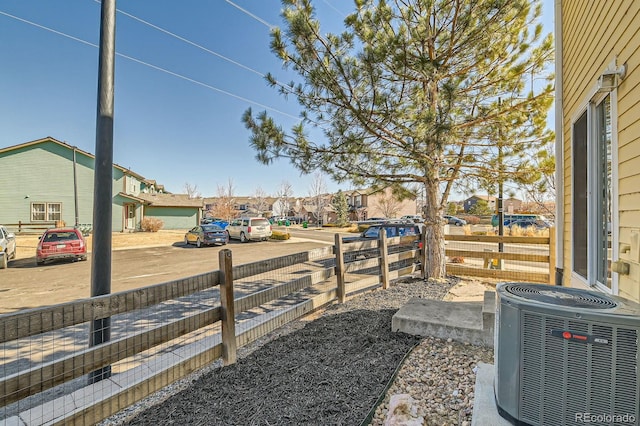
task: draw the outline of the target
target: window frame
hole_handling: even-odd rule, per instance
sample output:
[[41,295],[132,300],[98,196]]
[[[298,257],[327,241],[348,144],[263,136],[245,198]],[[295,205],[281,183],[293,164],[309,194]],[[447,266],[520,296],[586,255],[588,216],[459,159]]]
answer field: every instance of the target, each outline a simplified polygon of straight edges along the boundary
[[[618,134],[617,88],[607,93],[598,93],[595,84],[591,89],[585,101],[571,118],[570,144],[571,152],[571,224],[570,228],[571,234],[570,254],[571,262],[571,281],[606,293],[618,295],[619,275],[611,270],[611,288],[597,280],[597,257],[599,252],[597,231],[599,227],[597,213],[602,200],[597,194],[600,165],[598,155],[598,119],[597,110],[609,95],[611,135],[610,145],[611,151],[611,186],[610,190],[611,220],[611,261],[618,258],[619,236],[618,179]],[[587,216],[586,223],[587,245],[587,275],[586,279],[576,271],[574,248],[576,230],[574,224],[576,214],[574,181],[576,168],[575,161],[575,125],[586,111],[587,149],[587,157],[586,161],[587,171]]]
[[[53,222],[62,220],[63,214],[63,202],[30,202],[30,219],[32,223]],[[42,213],[44,215],[43,219],[34,219],[34,205],[42,205],[44,208]],[[56,212],[50,210],[50,206],[54,206],[58,204],[58,211]],[[56,215],[60,217],[57,219],[51,219],[49,215]]]

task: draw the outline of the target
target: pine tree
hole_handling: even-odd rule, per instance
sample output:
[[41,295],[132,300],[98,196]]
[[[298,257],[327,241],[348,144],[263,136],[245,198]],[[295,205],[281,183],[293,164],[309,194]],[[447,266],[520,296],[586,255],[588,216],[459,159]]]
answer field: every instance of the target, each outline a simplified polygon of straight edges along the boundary
[[334,197],[332,201],[332,204],[337,216],[337,225],[341,227],[346,226],[349,222],[348,218],[349,210],[347,199],[343,192],[339,190]]
[[[249,108],[242,117],[251,134],[250,140],[259,160],[267,164],[277,158],[287,158],[305,174],[320,169],[337,181],[350,181],[359,186],[391,187],[400,199],[417,183],[424,188],[424,212],[428,252],[423,270],[425,277],[442,278],[445,274],[445,259],[441,215],[454,184],[489,178],[485,172],[494,171],[498,130],[509,136],[500,139],[503,153],[519,151],[517,144],[527,143],[526,150],[533,149],[546,140],[544,117],[552,102],[551,76],[543,75],[553,55],[551,35],[543,37],[541,25],[536,25],[541,13],[540,0],[355,0],[356,10],[345,19],[345,31],[339,34],[322,34],[311,0],[283,0],[284,28],[272,30],[271,50],[283,61],[285,67],[299,74],[301,82],[284,85],[268,74],[268,82],[285,96],[295,97],[303,109],[301,122],[286,131],[265,112],[254,114]],[[308,127],[321,128],[322,136],[309,136]],[[517,155],[522,169],[527,167],[527,155]],[[546,84],[528,85],[535,76]],[[507,169],[499,169],[500,176],[506,176]]]

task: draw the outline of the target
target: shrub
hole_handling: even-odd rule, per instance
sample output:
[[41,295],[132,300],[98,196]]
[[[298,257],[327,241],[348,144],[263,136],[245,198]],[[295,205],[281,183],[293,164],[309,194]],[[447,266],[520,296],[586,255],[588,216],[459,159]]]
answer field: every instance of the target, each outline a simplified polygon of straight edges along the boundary
[[142,231],[147,232],[156,232],[162,228],[164,224],[162,220],[156,218],[146,217],[142,219],[141,223],[141,227]]
[[290,235],[288,232],[274,231],[273,231],[271,236],[270,239],[277,240],[286,240],[290,239]]
[[523,228],[516,225],[512,226],[504,233],[513,236],[531,236],[529,237],[537,236],[542,237],[549,236],[549,230],[545,229],[539,230],[532,226]]
[[371,225],[360,224],[356,227],[358,228],[354,231],[351,231],[351,230],[348,232],[354,232],[361,233],[367,230]]
[[462,229],[464,233],[464,235],[471,235],[472,233],[471,229],[471,225],[467,224],[462,226]]
[[455,256],[457,257],[452,257],[450,260],[451,263],[455,263],[460,264],[464,263],[464,258],[459,256]]
[[476,216],[470,215],[461,215],[463,216],[459,216],[459,218],[464,220],[470,225],[476,225],[480,223],[480,218]]

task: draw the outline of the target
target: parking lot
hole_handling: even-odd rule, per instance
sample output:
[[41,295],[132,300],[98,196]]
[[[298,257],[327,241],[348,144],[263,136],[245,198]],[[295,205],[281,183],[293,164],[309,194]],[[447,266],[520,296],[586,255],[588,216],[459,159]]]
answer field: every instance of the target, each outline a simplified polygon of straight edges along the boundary
[[[225,246],[217,246],[197,248],[193,245],[185,246],[183,242],[183,233],[174,233],[163,246],[128,248],[117,247],[114,241],[112,256],[112,272],[111,289],[112,293],[155,284],[219,269],[218,254],[221,249],[227,248],[232,250],[234,264],[241,264],[305,251],[327,244],[320,241],[296,238],[285,241],[274,241],[241,243],[234,240]],[[26,238],[18,237],[18,259],[9,263],[9,268],[0,272],[0,314],[25,309],[61,303],[90,296],[91,278],[91,252],[85,262],[71,262],[63,261],[36,267],[35,258],[35,245]],[[135,247],[139,240],[132,239],[131,247]]]

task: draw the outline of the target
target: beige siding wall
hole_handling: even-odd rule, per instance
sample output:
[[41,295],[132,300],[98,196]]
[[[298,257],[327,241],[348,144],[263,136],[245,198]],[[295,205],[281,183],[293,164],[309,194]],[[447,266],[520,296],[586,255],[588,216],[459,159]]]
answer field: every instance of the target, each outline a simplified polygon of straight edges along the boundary
[[[571,256],[571,166],[572,121],[583,110],[601,72],[616,58],[619,65],[627,63],[627,75],[617,90],[617,110],[618,140],[618,193],[620,244],[630,244],[630,230],[640,228],[640,1],[632,0],[593,1],[589,0],[562,0],[563,110],[564,186],[564,258],[565,284],[569,284],[572,269]],[[620,276],[619,295],[640,302],[640,264],[633,264],[630,276]]]

